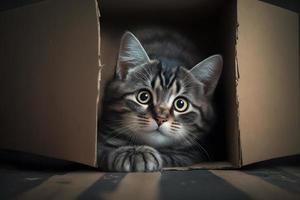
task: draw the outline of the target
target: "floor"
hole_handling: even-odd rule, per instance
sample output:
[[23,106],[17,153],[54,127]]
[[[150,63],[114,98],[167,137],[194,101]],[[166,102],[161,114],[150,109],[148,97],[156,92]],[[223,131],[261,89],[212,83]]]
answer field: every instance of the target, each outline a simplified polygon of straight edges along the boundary
[[92,168],[75,164],[60,164],[56,165],[38,164],[30,164],[22,162],[15,163],[4,159],[0,160],[0,200],[11,199],[41,199],[45,200],[52,199],[102,199],[106,200],[133,199],[153,200],[158,199],[170,199],[174,200],[181,199],[189,200],[198,199],[228,199],[232,200],[237,199],[278,199],[282,200],[295,199],[300,199],[300,156],[297,156],[288,158],[270,161],[261,163],[247,167],[241,170],[204,170],[182,171],[167,171],[155,173],[102,173]]

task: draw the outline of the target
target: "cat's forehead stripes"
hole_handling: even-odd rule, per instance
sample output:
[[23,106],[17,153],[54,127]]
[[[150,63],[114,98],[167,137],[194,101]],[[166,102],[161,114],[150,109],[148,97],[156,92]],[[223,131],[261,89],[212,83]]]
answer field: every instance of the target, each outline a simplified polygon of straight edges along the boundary
[[160,104],[165,105],[169,108],[171,108],[174,100],[176,97],[179,91],[178,85],[181,84],[176,79],[177,69],[170,70],[166,70],[166,69],[162,67],[159,73],[155,76],[153,82],[152,80],[153,94],[153,103],[156,104]]
[[160,71],[157,76],[155,76],[153,81],[154,83],[154,87],[161,87],[167,89],[169,89],[173,84],[176,79],[177,69],[179,68],[175,67],[174,68],[176,69],[171,69],[162,67]]

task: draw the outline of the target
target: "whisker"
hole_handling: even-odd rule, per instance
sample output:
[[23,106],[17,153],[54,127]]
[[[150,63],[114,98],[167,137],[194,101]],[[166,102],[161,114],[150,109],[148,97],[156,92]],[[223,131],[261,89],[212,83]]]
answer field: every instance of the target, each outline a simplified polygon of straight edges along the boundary
[[[211,160],[211,157],[206,149],[197,141],[193,138],[191,137],[189,137],[189,140],[192,140],[192,143],[195,145],[197,145],[195,146],[199,148],[200,151],[200,149],[204,152],[208,159],[209,160]],[[187,137],[186,139],[188,139]]]
[[150,118],[146,117],[146,115],[138,114],[140,115],[137,115],[139,118],[148,119]]
[[171,127],[179,129],[182,127],[175,125],[171,125]]
[[[148,123],[140,122],[139,121],[139,125],[144,125],[148,125]],[[142,126],[142,127],[143,127],[144,126]]]
[[150,120],[141,119],[137,119],[137,121],[142,122],[150,122]]

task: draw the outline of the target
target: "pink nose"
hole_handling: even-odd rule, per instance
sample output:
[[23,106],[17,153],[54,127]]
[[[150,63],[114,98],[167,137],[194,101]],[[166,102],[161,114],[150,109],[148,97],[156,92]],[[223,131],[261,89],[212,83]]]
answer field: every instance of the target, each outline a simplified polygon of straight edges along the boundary
[[163,123],[169,120],[166,118],[161,117],[157,116],[156,118],[155,116],[155,119],[159,127],[162,123]]

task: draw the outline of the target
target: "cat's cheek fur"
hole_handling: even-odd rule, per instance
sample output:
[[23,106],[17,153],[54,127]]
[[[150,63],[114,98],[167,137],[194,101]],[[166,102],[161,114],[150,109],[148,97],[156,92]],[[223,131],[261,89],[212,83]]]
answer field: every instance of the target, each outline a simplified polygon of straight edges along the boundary
[[146,134],[149,132],[152,132],[156,130],[158,126],[154,119],[149,118],[146,120],[140,121],[139,122],[138,117],[135,113],[131,113],[131,114],[124,115],[122,119],[123,123],[129,125],[128,128],[131,132],[131,134],[135,134],[136,137],[141,137],[141,135]]
[[151,132],[155,131],[158,127],[157,123],[152,119],[149,119],[149,123],[148,121],[147,125],[143,125],[143,126],[140,131],[143,133],[141,134],[147,134],[147,132]]
[[108,161],[108,167],[109,171],[125,172],[129,172],[136,171],[143,172],[158,171],[162,169],[163,164],[161,156],[158,151],[151,147],[147,146],[123,146],[125,147],[120,147],[109,154]]
[[180,140],[186,136],[184,135],[186,135],[184,130],[185,130],[183,126],[181,126],[175,130],[174,129],[173,127],[172,129],[171,123],[165,122],[167,123],[162,124],[159,128],[160,133],[169,138],[174,141],[172,142],[175,143],[176,143],[176,141]]

